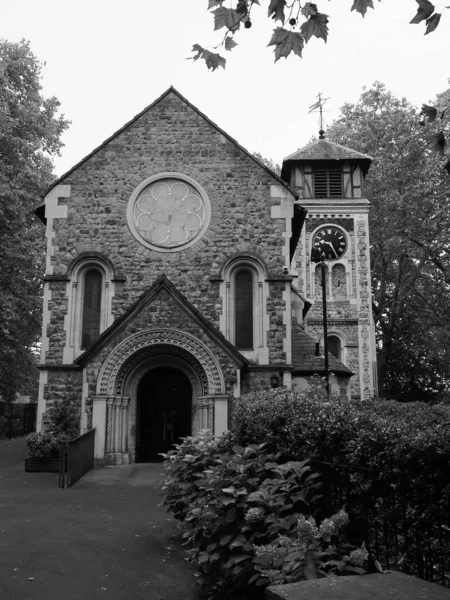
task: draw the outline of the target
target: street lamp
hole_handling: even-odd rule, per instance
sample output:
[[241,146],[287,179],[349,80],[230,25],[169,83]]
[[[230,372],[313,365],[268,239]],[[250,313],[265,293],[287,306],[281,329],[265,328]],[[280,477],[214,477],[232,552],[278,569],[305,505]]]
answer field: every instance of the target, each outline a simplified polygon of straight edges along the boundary
[[312,239],[311,252],[311,262],[316,263],[320,263],[321,269],[321,280],[323,307],[324,350],[325,360],[325,368],[326,386],[327,394],[330,394],[329,370],[328,351],[327,318],[326,281],[326,274],[327,266],[325,261],[331,262],[340,259],[347,250],[347,238],[343,230],[335,226],[328,225],[320,228],[316,231]]

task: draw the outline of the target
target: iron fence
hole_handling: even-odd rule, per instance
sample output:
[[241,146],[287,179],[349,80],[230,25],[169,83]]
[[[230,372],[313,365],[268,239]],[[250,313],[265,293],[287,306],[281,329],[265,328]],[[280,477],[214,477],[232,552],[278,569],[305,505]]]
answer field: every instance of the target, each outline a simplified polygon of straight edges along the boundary
[[[363,541],[372,558],[380,563],[384,569],[399,570],[426,580],[450,587],[450,514],[448,510],[450,503],[450,487],[447,480],[436,479],[434,483],[417,485],[415,481],[409,481],[388,462],[381,462],[379,469],[340,465],[311,460],[312,465],[322,476],[323,485],[321,504],[322,517],[328,516],[344,506],[350,517],[349,541],[359,546]],[[430,464],[431,472],[439,472],[443,464]]]
[[66,443],[61,444],[59,458],[59,488],[69,488],[94,467],[95,428]]
[[18,437],[23,436],[35,431],[37,407],[37,403],[18,404],[10,403],[0,402],[0,439],[12,439]]

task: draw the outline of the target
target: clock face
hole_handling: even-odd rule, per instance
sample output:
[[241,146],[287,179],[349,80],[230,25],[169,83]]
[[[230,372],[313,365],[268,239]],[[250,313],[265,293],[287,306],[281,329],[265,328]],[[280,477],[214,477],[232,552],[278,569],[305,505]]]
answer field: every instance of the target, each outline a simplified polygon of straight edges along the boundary
[[346,236],[342,230],[333,226],[325,226],[315,233],[312,243],[312,252],[318,260],[336,260],[342,257],[345,253],[347,249],[347,240]]

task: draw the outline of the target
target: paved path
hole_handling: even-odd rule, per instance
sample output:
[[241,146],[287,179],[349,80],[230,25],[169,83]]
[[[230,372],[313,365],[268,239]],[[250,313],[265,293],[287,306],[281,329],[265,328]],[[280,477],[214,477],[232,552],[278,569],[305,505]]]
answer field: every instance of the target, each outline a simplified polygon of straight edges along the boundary
[[58,489],[58,474],[25,473],[23,461],[27,454],[24,440],[0,441],[0,598],[7,600],[144,600],[195,600],[199,597],[193,565],[185,561],[180,545],[176,523],[157,505],[161,502],[160,489],[164,474],[161,465],[141,464],[93,470],[70,489]]

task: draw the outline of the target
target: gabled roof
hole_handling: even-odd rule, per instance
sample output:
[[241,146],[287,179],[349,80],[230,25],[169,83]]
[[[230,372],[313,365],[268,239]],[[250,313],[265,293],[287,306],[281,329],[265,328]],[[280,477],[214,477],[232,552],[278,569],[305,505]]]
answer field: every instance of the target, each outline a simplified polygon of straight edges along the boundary
[[[293,372],[299,374],[309,375],[325,373],[325,356],[316,356],[316,342],[298,326],[293,326],[292,333],[292,356]],[[329,351],[328,356],[328,372],[341,375],[352,376],[353,372],[333,355]]]
[[249,364],[248,360],[208,321],[201,314],[187,299],[182,293],[178,291],[175,287],[163,273],[156,280],[129,308],[124,314],[120,317],[106,330],[102,334],[97,341],[74,361],[74,363],[84,367],[107,345],[121,332],[125,329],[148,304],[152,302],[161,291],[166,291],[177,304],[184,310],[186,314],[196,322],[201,330],[207,334],[234,362],[240,368]]
[[360,162],[365,176],[372,161],[372,157],[347,147],[325,139],[320,139],[298,150],[283,160],[282,177],[285,170],[285,164],[294,161],[302,161],[306,162],[313,161],[355,161]]
[[167,96],[172,93],[177,96],[187,105],[214,128],[230,141],[262,168],[272,176],[282,185],[292,193],[295,198],[299,197],[286,182],[278,175],[254,156],[242,146],[233,138],[223,130],[183,96],[171,85],[162,95],[149,105],[108,138],[101,144],[68,171],[55,181],[52,184],[43,195],[44,197],[55,187],[109,143],[123,132],[159,103]]

